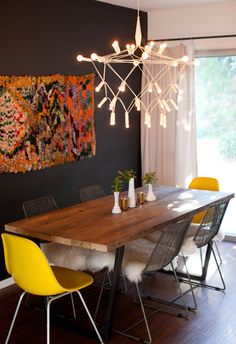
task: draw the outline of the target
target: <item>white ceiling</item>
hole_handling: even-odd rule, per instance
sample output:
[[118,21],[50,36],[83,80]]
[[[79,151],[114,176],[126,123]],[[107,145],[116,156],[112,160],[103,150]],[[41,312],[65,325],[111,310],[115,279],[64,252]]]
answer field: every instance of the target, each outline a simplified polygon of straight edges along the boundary
[[[219,3],[228,2],[231,0],[139,0],[140,6],[139,4],[140,10],[147,11],[152,11],[164,8],[179,7],[183,6],[200,5],[214,3]],[[125,7],[137,9],[138,5],[138,0],[97,0],[104,2]]]

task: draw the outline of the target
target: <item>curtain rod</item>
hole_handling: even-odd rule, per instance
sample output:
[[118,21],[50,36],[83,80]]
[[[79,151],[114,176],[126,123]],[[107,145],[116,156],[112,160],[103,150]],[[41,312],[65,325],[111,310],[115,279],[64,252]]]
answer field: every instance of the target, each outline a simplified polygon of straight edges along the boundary
[[203,39],[210,39],[223,38],[227,38],[236,37],[236,34],[230,34],[226,35],[222,35],[208,36],[200,36],[190,37],[174,38],[160,39],[148,40],[148,42],[152,41],[156,42],[165,41],[177,41],[186,40]]

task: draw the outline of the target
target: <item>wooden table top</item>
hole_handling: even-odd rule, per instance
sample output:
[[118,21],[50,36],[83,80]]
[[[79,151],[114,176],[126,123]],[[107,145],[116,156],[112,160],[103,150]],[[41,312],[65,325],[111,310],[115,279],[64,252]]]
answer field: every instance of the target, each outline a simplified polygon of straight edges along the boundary
[[107,252],[115,249],[129,242],[161,228],[165,224],[193,215],[200,211],[205,209],[210,205],[220,200],[228,200],[234,197],[234,193],[229,193],[186,189],[171,187],[158,187],[153,189],[157,197],[156,201],[146,203],[119,214],[112,214],[111,210],[114,204],[113,195],[87,202],[78,204],[14,222],[5,225],[5,231],[11,232],[44,240],[72,246],[82,246],[86,248]]

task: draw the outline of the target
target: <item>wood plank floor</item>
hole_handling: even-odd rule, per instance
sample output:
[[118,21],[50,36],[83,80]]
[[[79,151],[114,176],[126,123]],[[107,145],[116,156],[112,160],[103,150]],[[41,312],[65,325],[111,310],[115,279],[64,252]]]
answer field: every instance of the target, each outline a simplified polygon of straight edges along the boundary
[[[236,243],[222,242],[220,247],[223,258],[222,270],[227,286],[226,292],[221,292],[204,288],[197,288],[196,293],[198,308],[195,313],[191,313],[188,320],[164,313],[158,313],[152,317],[149,321],[154,344],[236,344]],[[17,319],[10,342],[13,344],[23,344],[33,343],[35,344],[46,343],[46,337],[45,316],[44,312],[31,309],[23,304],[22,308]],[[4,289],[0,290],[0,343],[4,343],[4,339],[8,329],[16,304],[20,291],[17,286],[11,286]],[[130,284],[127,294],[120,293],[118,301],[118,309],[115,320],[115,327],[121,329],[140,316],[140,307],[133,303],[133,299],[134,289]],[[79,343],[94,344],[95,340],[86,338],[74,333],[51,326],[51,343],[56,344]],[[168,297],[172,297],[175,284],[170,276],[164,276],[160,274],[148,284],[148,288],[153,292],[157,290],[158,295]],[[78,322],[82,327],[92,330],[83,310],[80,306],[79,300],[76,298],[76,305],[79,309]],[[97,296],[94,292],[95,288],[90,288],[91,293],[86,294],[85,298],[91,310],[93,312]],[[134,341],[114,333],[112,339],[111,343],[117,344],[122,343],[127,344],[136,343]],[[60,302],[55,305],[55,310],[62,313],[70,314],[71,310],[69,303]],[[105,293],[103,300],[98,320],[101,324],[103,322],[107,303],[107,298]],[[210,272],[211,276],[210,281],[218,284],[219,280],[212,261]],[[145,329],[143,323],[132,333],[142,337],[146,337]],[[41,300],[32,296],[29,302],[39,305],[41,304]]]

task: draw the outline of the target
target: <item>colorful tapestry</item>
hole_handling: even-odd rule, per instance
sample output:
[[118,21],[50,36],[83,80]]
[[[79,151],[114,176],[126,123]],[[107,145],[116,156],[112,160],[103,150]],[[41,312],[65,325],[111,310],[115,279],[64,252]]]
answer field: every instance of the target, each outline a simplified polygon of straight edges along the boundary
[[80,76],[66,76],[62,75],[40,76],[36,77],[32,76],[0,76],[0,173],[15,172],[23,172],[42,169],[64,163],[87,158],[94,156],[96,143],[95,139],[94,118],[94,74]]

